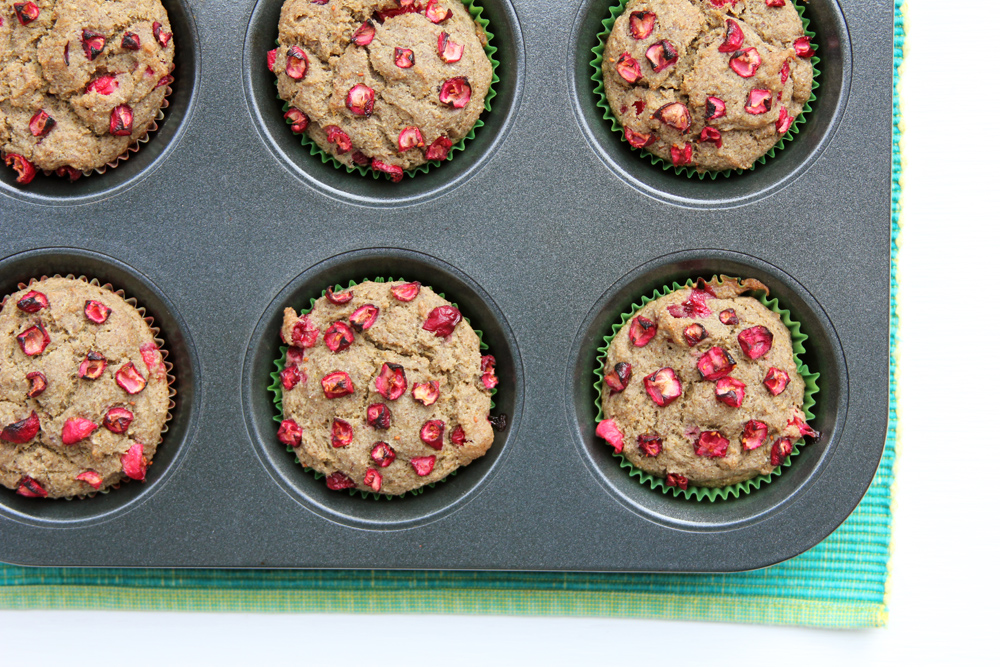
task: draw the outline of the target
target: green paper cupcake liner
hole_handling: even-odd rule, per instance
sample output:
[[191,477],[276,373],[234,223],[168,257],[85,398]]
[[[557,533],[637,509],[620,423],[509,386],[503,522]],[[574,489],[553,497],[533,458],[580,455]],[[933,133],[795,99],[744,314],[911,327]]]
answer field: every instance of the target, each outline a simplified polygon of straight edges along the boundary
[[[283,389],[280,378],[280,373],[285,367],[288,345],[279,346],[280,357],[274,361],[277,370],[269,374],[273,382],[267,389],[275,395],[272,401],[278,413],[272,419],[279,424],[283,419],[282,395]],[[408,282],[403,278],[394,278],[376,277],[374,278],[362,278],[361,281],[350,280],[346,287],[339,284],[333,286],[334,291],[349,289],[367,281],[378,283],[401,281]],[[352,496],[360,493],[363,498],[371,497],[376,500],[384,499],[389,500],[404,498],[407,494],[396,496],[366,491],[356,488],[346,490]],[[460,472],[456,470],[447,477],[443,479],[409,491],[409,495],[416,496],[422,494],[426,488],[434,488],[436,484],[442,484]],[[303,467],[306,472],[311,472],[318,481],[327,477],[322,473],[302,464],[296,455],[295,462]],[[473,329],[480,341],[480,349],[484,351],[489,349],[488,345],[484,342],[481,330]],[[300,311],[300,315],[304,315],[312,311],[317,298],[310,298],[309,307]],[[286,445],[286,451],[295,454],[295,448]],[[497,389],[493,388],[489,391],[492,398],[496,393]],[[495,402],[491,399],[490,406],[491,410],[495,408]],[[440,292],[436,294],[447,300],[446,296]],[[471,324],[468,318],[463,316],[465,322]],[[457,304],[450,302],[452,306],[458,308]]]
[[[747,169],[731,169],[720,171],[707,171],[699,172],[693,167],[675,167],[671,162],[644,149],[639,149],[641,157],[650,159],[654,165],[659,165],[665,170],[673,170],[675,174],[702,179],[708,176],[714,181],[718,176],[729,177],[732,173],[741,174],[745,171],[753,171],[758,164],[764,165],[768,157],[772,157],[799,133],[807,115],[812,111],[811,103],[816,100],[815,90],[819,87],[818,79],[821,73],[818,67],[820,60],[815,54],[811,59],[813,67],[812,93],[790,128],[778,141],[775,145]],[[590,62],[595,71],[591,78],[595,83],[594,92],[598,98],[597,105],[604,111],[603,118],[611,121],[612,131],[619,134],[622,141],[627,143],[624,134],[624,129],[613,113],[606,97],[602,66],[606,41],[616,20],[625,10],[628,0],[619,0],[618,4],[612,6],[610,16],[602,21],[604,29],[598,36],[598,44],[592,50],[596,57]],[[809,19],[804,16],[804,7],[795,0],[790,0],[802,19],[804,35],[813,40],[816,32],[809,30]],[[816,50],[816,45],[810,42],[810,47]]]
[[[489,20],[482,16],[483,9],[477,5],[475,0],[461,0],[474,20],[481,26],[487,38],[487,44],[484,48],[485,53],[491,64],[493,71],[492,79],[484,101],[484,113],[491,112],[491,101],[496,95],[495,85],[499,80],[497,69],[500,63],[495,57],[497,49],[492,43],[494,34],[488,30]],[[302,145],[309,148],[310,155],[319,157],[324,164],[331,163],[338,169],[344,169],[350,173],[357,172],[364,176],[372,175],[376,179],[381,177],[389,179],[389,175],[380,173],[368,166],[350,166],[340,162],[317,145],[304,131],[300,136]],[[485,124],[480,116],[467,134],[452,146],[445,161],[451,161],[456,153],[465,150],[466,142],[475,139],[477,129]],[[404,174],[412,178],[419,173],[428,173],[431,166],[439,167],[443,161],[430,161],[417,167],[404,171]],[[276,93],[276,98],[283,102],[282,111],[286,112],[292,107]],[[287,125],[294,124],[290,119],[285,119]],[[276,77],[273,85],[277,88],[278,83]]]
[[[736,484],[723,487],[704,487],[692,486],[685,490],[666,485],[666,479],[655,476],[636,467],[622,454],[612,454],[631,477],[637,477],[640,483],[675,497],[713,502],[748,493],[780,476],[783,468],[789,467],[804,445],[804,440],[800,438],[795,444],[792,452],[781,465],[767,475],[762,475]],[[810,409],[816,404],[815,397],[819,390],[818,383],[819,373],[811,372],[801,359],[805,352],[804,343],[809,337],[801,331],[800,323],[792,319],[789,311],[780,307],[777,298],[768,297],[763,291],[751,291],[751,295],[781,317],[783,324],[790,330],[793,354],[797,369],[804,381],[803,410],[807,422],[815,416]],[[609,347],[616,334],[635,314],[649,303],[677,290],[695,285],[695,279],[690,279],[683,284],[675,282],[670,285],[665,285],[648,296],[643,296],[640,302],[632,304],[631,309],[623,313],[620,321],[613,325],[610,335],[604,337],[604,344],[598,348],[597,365],[594,372],[597,377],[594,385],[597,395],[595,402],[597,409],[596,424],[604,418],[601,401],[605,365]],[[724,279],[728,276],[717,276]]]

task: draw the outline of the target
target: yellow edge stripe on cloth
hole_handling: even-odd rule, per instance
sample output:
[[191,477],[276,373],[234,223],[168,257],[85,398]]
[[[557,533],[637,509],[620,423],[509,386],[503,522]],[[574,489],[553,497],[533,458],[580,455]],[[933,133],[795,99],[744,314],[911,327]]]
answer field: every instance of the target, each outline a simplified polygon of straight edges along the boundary
[[199,590],[70,586],[13,586],[0,590],[0,605],[6,608],[78,610],[233,612],[499,614],[653,618],[679,620],[757,623],[835,628],[883,626],[886,619],[885,605],[875,603],[839,603],[792,599],[673,595],[568,591],[482,590],[378,591],[321,592],[249,590]]

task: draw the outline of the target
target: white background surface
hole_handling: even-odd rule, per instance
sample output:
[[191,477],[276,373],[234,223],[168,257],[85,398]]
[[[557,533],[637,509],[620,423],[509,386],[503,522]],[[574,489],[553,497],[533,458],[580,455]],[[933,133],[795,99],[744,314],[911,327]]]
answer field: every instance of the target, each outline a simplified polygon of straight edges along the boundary
[[1000,271],[996,171],[1000,147],[995,123],[987,115],[999,107],[996,4],[985,0],[950,1],[910,0],[908,54],[903,77],[906,170],[901,254],[901,444],[888,627],[876,631],[835,631],[703,623],[593,619],[412,616],[271,615],[79,612],[0,612],[0,664],[92,664],[121,663],[172,665],[182,659],[199,664],[354,663],[369,664],[620,664],[664,664],[695,659],[768,666],[792,661],[815,665],[985,662],[997,627],[998,570],[993,448],[999,444],[994,422],[1000,406],[998,332],[1000,310],[986,286]]

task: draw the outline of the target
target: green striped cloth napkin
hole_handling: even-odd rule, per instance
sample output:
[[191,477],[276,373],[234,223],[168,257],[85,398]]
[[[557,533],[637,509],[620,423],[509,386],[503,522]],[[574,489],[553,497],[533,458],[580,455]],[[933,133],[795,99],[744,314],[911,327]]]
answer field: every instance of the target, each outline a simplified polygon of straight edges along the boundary
[[868,494],[847,521],[823,542],[800,556],[761,571],[720,575],[467,572],[111,569],[32,568],[0,564],[0,609],[71,609],[387,613],[441,613],[605,616],[780,624],[846,628],[881,626],[887,621],[886,596],[891,540],[892,491],[897,439],[896,386],[897,368],[896,261],[900,206],[900,120],[898,78],[905,37],[901,0],[895,0],[894,98],[892,228],[891,402],[886,450]]

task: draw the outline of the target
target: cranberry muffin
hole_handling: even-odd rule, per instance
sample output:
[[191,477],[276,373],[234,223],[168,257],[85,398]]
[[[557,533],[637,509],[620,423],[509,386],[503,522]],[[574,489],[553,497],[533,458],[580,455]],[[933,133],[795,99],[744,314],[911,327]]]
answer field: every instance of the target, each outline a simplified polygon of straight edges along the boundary
[[7,164],[19,172],[17,183],[29,184],[38,169],[67,176],[72,180],[114,161],[152,128],[172,81],[174,46],[169,20],[160,0],[40,0],[36,3],[0,0],[0,150]]
[[281,339],[290,346],[280,375],[283,417],[277,439],[293,448],[301,464],[325,475],[330,490],[356,489],[390,495],[400,495],[442,479],[486,453],[495,438],[489,416],[492,390],[497,386],[494,357],[480,353],[480,338],[456,308],[419,282],[363,282],[345,291],[328,290],[308,314],[299,316],[291,308],[285,310]]
[[22,496],[56,498],[81,496],[108,489],[127,478],[142,481],[155,453],[169,415],[170,401],[168,370],[153,332],[143,314],[117,293],[79,279],[55,277],[39,280],[5,299],[0,315],[0,483]]
[[268,68],[277,75],[279,96],[291,106],[285,114],[294,133],[306,133],[320,148],[347,166],[370,166],[398,183],[406,170],[447,158],[453,145],[466,136],[482,114],[494,71],[484,49],[487,35],[459,0],[348,0],[328,3],[311,0],[284,0],[279,27],[279,47],[268,53]]
[[814,53],[792,0],[631,0],[616,21],[606,42],[602,67],[606,98],[630,145],[670,161],[675,167],[692,167],[701,172],[749,168],[787,133],[811,96],[813,77],[811,57]]
[[745,292],[768,289],[757,280],[740,281],[724,277],[675,291],[646,304],[618,331],[608,348],[601,396],[603,416],[596,433],[637,468],[665,479],[668,486],[722,487],[770,473],[791,453],[795,442],[804,436],[819,436],[806,422],[803,407],[805,384],[794,357],[791,334],[778,315]]

